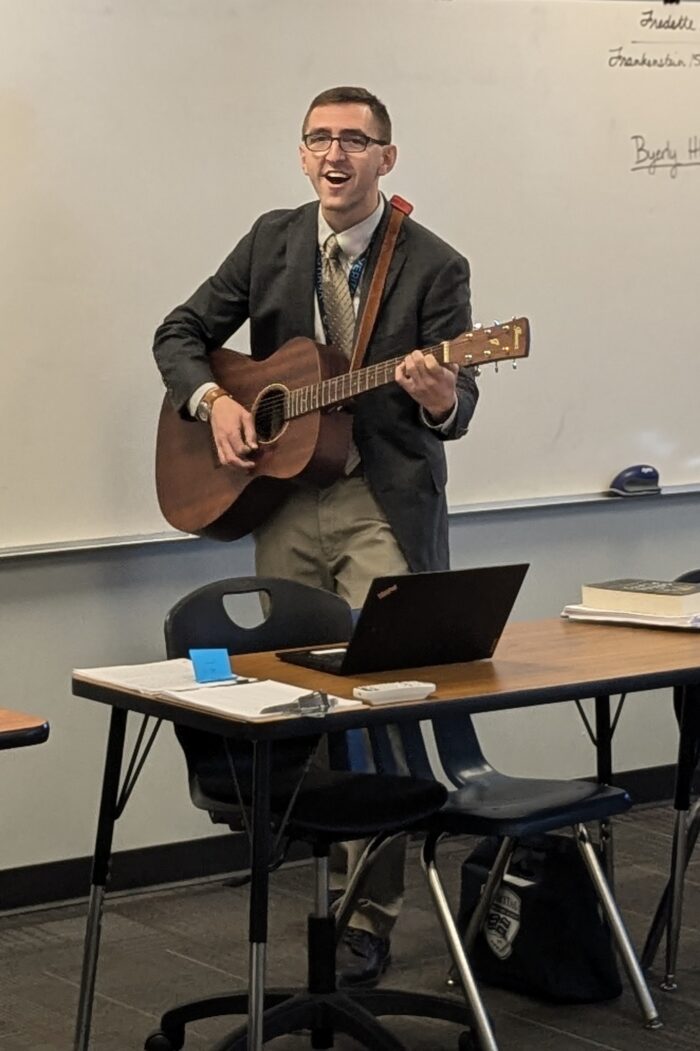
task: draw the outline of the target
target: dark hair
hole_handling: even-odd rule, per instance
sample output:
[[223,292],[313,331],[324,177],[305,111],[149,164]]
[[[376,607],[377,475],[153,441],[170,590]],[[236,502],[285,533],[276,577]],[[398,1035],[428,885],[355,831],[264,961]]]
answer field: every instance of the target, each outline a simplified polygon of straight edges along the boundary
[[379,137],[387,142],[391,142],[392,132],[391,121],[386,106],[374,95],[364,88],[347,86],[341,86],[328,89],[322,92],[313,99],[308,108],[302,126],[302,136],[305,132],[310,114],[317,107],[329,105],[354,103],[365,104],[370,108],[377,124]]

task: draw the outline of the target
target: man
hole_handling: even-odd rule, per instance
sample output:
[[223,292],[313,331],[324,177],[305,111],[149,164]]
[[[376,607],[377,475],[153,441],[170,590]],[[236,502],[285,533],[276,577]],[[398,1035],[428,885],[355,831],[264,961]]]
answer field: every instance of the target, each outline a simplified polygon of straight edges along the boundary
[[[406,355],[395,371],[395,382],[358,396],[354,405],[353,438],[344,476],[325,489],[299,485],[255,533],[257,574],[290,578],[339,592],[354,608],[361,605],[373,577],[385,574],[449,568],[444,441],[464,435],[479,395],[471,370],[440,366],[434,357],[418,352],[471,328],[468,261],[419,224],[405,218],[393,254],[378,316],[365,358],[367,364]],[[154,354],[175,407],[211,429],[220,463],[250,471],[255,461],[257,439],[252,415],[214,381],[206,356],[250,318],[252,357],[265,359],[291,337],[306,336],[351,352],[354,321],[361,314],[391,209],[379,192],[379,180],[393,169],[397,157],[386,107],[363,88],[341,87],[325,91],[313,100],[304,119],[299,158],[320,202],[262,215],[221,266],[187,302],[170,313],[155,334]],[[389,962],[389,934],[402,900],[405,843],[403,839],[378,861],[338,952],[340,984],[374,983]],[[354,862],[349,852],[344,863],[334,859],[332,880],[339,891]]]

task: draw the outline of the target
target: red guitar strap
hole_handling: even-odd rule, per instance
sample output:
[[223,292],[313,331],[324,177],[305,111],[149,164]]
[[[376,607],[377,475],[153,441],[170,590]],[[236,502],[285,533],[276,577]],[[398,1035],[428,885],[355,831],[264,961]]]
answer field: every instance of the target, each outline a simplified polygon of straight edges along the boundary
[[359,369],[362,365],[375,323],[389,267],[400,228],[405,216],[411,213],[413,206],[397,194],[390,199],[391,213],[385,231],[377,262],[373,274],[363,312],[357,328],[349,372]]

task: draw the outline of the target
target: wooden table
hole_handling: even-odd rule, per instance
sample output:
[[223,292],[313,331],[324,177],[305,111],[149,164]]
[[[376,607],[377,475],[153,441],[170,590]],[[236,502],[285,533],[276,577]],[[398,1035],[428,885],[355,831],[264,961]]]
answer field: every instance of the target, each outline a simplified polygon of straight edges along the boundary
[[0,750],[22,747],[43,743],[49,736],[49,723],[40,717],[25,714],[8,709],[0,708]]
[[[428,680],[437,683],[437,693],[430,699],[328,713],[321,726],[328,732],[375,724],[425,719],[455,711],[484,712],[595,697],[599,779],[608,782],[611,776],[609,695],[675,686],[685,687],[679,762],[687,764],[688,749],[683,748],[684,739],[695,730],[689,715],[700,708],[700,633],[568,622],[559,618],[508,625],[492,660],[460,664],[415,668],[342,678],[280,662],[273,654],[236,655],[233,665],[240,674],[285,681],[299,687],[350,696],[354,685],[410,679]],[[298,718],[248,722],[230,717],[215,716],[74,678],[74,694],[113,706],[112,711],[95,850],[74,1051],[87,1051],[102,911],[114,823],[123,808],[118,797],[127,713],[133,711],[253,742],[254,756],[252,871],[249,925],[250,947],[264,946],[267,938],[268,830],[255,816],[269,814],[270,786],[270,754],[272,741],[317,733],[321,725],[318,719]],[[250,1014],[250,1051],[258,1051],[262,1045],[262,1000],[251,995]],[[680,889],[674,880],[677,893],[670,922],[680,924]],[[685,797],[677,792],[676,809],[687,809]],[[689,777],[687,769],[679,770],[678,783]],[[251,991],[256,985],[251,967]]]

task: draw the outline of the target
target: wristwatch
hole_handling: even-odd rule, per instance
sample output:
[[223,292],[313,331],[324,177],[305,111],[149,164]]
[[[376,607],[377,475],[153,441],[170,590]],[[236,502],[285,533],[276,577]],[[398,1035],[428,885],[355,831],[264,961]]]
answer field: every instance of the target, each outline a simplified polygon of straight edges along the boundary
[[196,413],[197,419],[203,422],[209,422],[211,415],[212,406],[219,397],[231,397],[228,391],[221,387],[214,387],[205,393],[197,406]]

